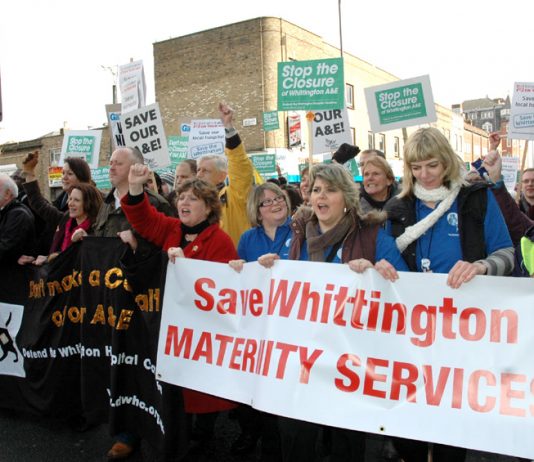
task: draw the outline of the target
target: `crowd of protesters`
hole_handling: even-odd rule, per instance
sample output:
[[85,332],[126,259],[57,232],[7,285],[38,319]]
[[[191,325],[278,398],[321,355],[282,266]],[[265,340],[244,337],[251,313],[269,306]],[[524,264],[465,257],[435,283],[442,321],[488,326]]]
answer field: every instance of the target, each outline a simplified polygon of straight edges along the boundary
[[[139,260],[154,252],[166,252],[171,263],[180,257],[227,263],[237,272],[246,271],[245,262],[257,261],[267,268],[284,259],[345,264],[358,274],[374,267],[386,280],[396,281],[399,271],[447,273],[447,285],[456,289],[478,275],[531,276],[534,271],[534,169],[523,171],[523,192],[518,203],[503,186],[498,134],[490,135],[490,151],[484,162],[491,182],[479,177],[467,179],[465,168],[442,133],[434,128],[420,128],[404,144],[404,177],[399,185],[383,153],[374,149],[360,152],[356,146],[342,145],[333,156],[333,162],[304,168],[299,186],[289,185],[279,169],[277,178],[259,185],[240,137],[233,124],[233,109],[222,103],[219,108],[226,135],[226,156],[204,156],[197,161],[187,160],[178,165],[175,175],[155,175],[144,164],[140,151],[122,146],[111,154],[109,176],[113,188],[105,197],[93,184],[89,167],[82,159],[66,158],[63,167],[63,192],[52,204],[42,196],[35,173],[40,153],[29,153],[13,179],[0,173],[0,263],[46,265],[69,246],[87,236],[118,237],[130,247],[130,259]],[[366,434],[278,416],[192,390],[179,390],[183,395],[186,411],[190,416],[191,448],[200,449],[213,438],[218,412],[230,410],[237,420],[242,434],[231,446],[235,454],[251,453],[261,441],[261,460],[314,461],[327,454],[330,461],[364,461]],[[426,442],[397,438],[384,439],[383,459],[426,462],[429,447]],[[106,456],[111,460],[128,458],[139,444],[139,435],[120,432]],[[466,460],[466,449],[433,444],[433,462]],[[358,186],[343,164],[357,156],[363,180]]]

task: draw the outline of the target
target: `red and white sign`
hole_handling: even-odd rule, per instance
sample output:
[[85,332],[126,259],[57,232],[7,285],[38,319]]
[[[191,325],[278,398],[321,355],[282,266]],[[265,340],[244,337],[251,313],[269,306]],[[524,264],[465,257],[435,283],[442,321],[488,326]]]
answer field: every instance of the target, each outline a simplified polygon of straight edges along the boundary
[[305,262],[279,261],[269,271],[254,263],[246,264],[241,274],[236,273],[226,265],[182,258],[168,269],[159,341],[157,379],[249,404],[271,413],[324,424],[530,458],[534,456],[534,364],[531,357],[534,350],[534,280],[479,276],[454,291],[445,284],[447,275],[435,274],[400,273],[398,282],[389,283],[372,269],[359,276],[344,265]]

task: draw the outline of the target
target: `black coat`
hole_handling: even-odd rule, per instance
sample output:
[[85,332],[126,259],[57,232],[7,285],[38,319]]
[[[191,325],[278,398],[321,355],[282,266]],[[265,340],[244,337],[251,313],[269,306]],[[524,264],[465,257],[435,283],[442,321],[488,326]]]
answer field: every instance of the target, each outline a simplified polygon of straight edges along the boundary
[[35,255],[35,237],[34,218],[30,209],[15,199],[7,205],[0,212],[0,264],[10,264],[15,263],[21,255]]

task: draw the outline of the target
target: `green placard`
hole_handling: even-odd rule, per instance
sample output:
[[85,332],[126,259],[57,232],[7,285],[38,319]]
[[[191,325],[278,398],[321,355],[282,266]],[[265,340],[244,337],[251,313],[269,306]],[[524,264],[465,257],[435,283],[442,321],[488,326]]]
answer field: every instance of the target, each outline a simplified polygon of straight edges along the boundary
[[350,160],[347,164],[349,170],[353,176],[360,176],[360,173],[358,165],[354,158],[352,159],[350,159]]
[[319,60],[278,62],[278,111],[301,110],[319,110],[340,109],[345,107],[344,94],[344,85],[343,62],[342,58],[332,58]]
[[89,136],[91,135],[84,136],[72,135],[68,135],[67,145],[66,149],[67,157],[70,156],[78,157],[82,156],[86,161],[90,166],[93,162],[93,158],[96,148],[96,140],[95,136]]
[[95,169],[91,169],[91,173],[93,181],[95,182],[96,186],[99,190],[110,190],[112,187],[111,183],[109,179],[109,171],[110,169],[108,165],[104,167],[100,167]]
[[249,156],[253,164],[257,171],[262,175],[268,175],[276,172],[276,154],[256,154]]
[[170,158],[171,164],[169,167],[154,170],[159,174],[164,173],[170,173],[174,175],[177,165],[187,158],[188,146],[188,136],[168,136],[168,150]]
[[270,111],[268,112],[263,112],[263,129],[265,132],[279,129],[279,124],[278,111]]
[[375,92],[375,96],[380,124],[389,124],[428,116],[427,113],[422,85],[421,83],[416,83],[408,85]]

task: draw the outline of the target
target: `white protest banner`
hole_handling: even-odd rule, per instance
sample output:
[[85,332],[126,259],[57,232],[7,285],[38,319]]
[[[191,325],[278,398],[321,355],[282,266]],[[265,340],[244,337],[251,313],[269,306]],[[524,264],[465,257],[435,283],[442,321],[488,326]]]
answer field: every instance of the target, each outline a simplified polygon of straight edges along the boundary
[[91,168],[94,168],[98,167],[100,149],[102,134],[102,130],[71,130],[65,132],[62,145],[62,149],[59,162],[59,166],[63,166],[65,158],[70,157],[84,158]]
[[514,90],[511,107],[510,120],[508,127],[507,137],[513,139],[534,140],[534,83],[530,82],[514,82]]
[[105,106],[108,120],[108,127],[110,131],[110,136],[112,144],[112,148],[114,151],[118,147],[126,146],[122,129],[122,125],[120,120],[121,112],[121,104],[110,104]]
[[187,259],[179,259],[168,267],[160,332],[156,375],[158,379],[248,404],[271,413],[328,425],[440,443],[530,458],[534,456],[534,369],[532,358],[534,343],[533,281],[529,279],[479,276],[459,289],[448,288],[445,274],[402,273],[395,283],[386,282],[374,269],[358,275],[344,265],[279,260],[270,271],[255,263],[247,263],[241,273],[235,273],[227,265]]
[[188,154],[188,158],[193,159],[197,159],[205,155],[224,155],[225,137],[224,125],[220,119],[203,119],[201,120],[192,120],[189,133]]
[[153,169],[166,167],[171,164],[169,156],[166,138],[158,103],[157,103],[120,116],[125,139],[126,145],[132,147],[137,147],[144,157],[146,165]]
[[21,377],[26,377],[26,373],[24,367],[23,353],[19,350],[16,339],[21,325],[24,310],[24,306],[5,303],[0,303],[0,333],[0,375],[7,375]]
[[324,111],[318,111],[314,113],[314,117],[312,125],[313,135],[313,154],[318,154],[336,151],[342,143],[352,143],[352,138],[348,113],[347,108]]
[[122,113],[127,113],[143,107],[146,105],[146,84],[142,59],[119,66],[119,86],[121,94],[122,106]]
[[502,170],[503,180],[507,189],[511,194],[515,193],[515,187],[516,189],[519,168],[519,164],[520,160],[518,157],[502,157]]
[[435,122],[437,119],[429,76],[427,75],[366,88],[365,93],[371,128],[375,132],[379,132],[427,123]]

